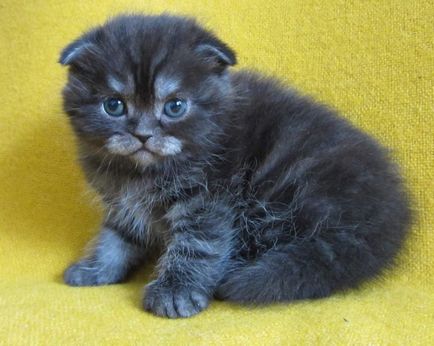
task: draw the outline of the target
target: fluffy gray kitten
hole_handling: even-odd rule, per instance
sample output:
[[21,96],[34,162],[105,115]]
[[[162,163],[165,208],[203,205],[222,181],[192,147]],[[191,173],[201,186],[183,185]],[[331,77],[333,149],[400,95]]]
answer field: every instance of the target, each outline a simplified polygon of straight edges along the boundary
[[228,67],[236,63],[235,53],[215,36],[191,19],[174,16],[125,15],[117,17],[88,32],[65,48],[61,54],[60,63],[69,66],[69,78],[63,93],[65,110],[77,136],[81,163],[90,185],[101,195],[106,211],[101,230],[89,253],[65,271],[65,283],[74,286],[104,285],[120,282],[135,268],[157,253],[159,257],[155,280],[146,286],[143,307],[155,314],[172,318],[193,316],[207,307],[212,297],[239,302],[256,304],[324,297],[373,277],[390,264],[402,243],[410,222],[410,214],[406,194],[395,166],[390,162],[386,151],[377,142],[348,123],[334,112],[272,79],[247,71],[229,71]]

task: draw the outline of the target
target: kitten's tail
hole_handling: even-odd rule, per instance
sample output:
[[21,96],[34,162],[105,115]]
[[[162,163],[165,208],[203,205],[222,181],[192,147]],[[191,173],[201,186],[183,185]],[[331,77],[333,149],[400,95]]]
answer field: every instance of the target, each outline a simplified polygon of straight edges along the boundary
[[274,302],[326,297],[335,291],[355,286],[365,279],[372,277],[378,274],[382,268],[388,265],[398,249],[399,245],[384,246],[382,249],[369,246],[366,241],[358,239],[347,233],[333,236],[329,239],[318,237],[295,244],[286,244],[269,250],[253,262],[246,263],[236,267],[226,275],[215,294],[216,298],[244,303],[261,304]]

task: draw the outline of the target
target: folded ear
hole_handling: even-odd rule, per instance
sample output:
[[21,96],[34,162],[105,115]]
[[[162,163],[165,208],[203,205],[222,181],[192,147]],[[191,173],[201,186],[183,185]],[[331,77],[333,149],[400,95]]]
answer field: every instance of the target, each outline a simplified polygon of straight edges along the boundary
[[89,47],[93,44],[87,39],[82,37],[74,41],[64,48],[60,54],[59,63],[63,65],[69,65],[75,61],[86,49],[91,48]]
[[202,42],[196,47],[195,52],[202,57],[211,60],[216,66],[217,70],[223,71],[227,66],[231,66],[236,64],[236,56],[234,51],[225,44],[217,39],[214,38],[209,40]]

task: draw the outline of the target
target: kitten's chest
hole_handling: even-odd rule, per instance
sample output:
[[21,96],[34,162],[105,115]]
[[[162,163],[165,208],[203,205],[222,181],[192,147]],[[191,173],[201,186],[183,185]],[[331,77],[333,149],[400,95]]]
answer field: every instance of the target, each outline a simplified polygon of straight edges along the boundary
[[163,244],[167,242],[169,234],[167,224],[164,218],[166,211],[163,201],[165,197],[146,184],[142,182],[139,184],[126,184],[113,191],[108,195],[104,196],[107,209],[106,217],[110,223],[114,225],[119,232],[128,239],[136,243],[147,245],[154,244]]

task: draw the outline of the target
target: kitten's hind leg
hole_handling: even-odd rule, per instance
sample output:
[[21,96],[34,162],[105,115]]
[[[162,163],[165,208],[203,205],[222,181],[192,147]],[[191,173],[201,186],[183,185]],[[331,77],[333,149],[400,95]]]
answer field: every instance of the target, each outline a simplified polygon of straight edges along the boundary
[[[215,293],[219,299],[229,300],[243,303],[260,304],[303,299],[312,299],[325,297],[336,291],[356,286],[361,282],[378,274],[384,266],[388,265],[397,249],[393,239],[379,239],[382,235],[377,232],[376,237],[364,238],[363,234],[349,231],[345,232],[327,230],[311,238],[296,242],[281,244],[269,250],[252,262],[242,263],[228,272],[221,282]],[[375,240],[383,247],[375,246]]]
[[127,275],[133,267],[140,263],[143,258],[143,249],[129,243],[122,238],[113,230],[107,227],[103,227],[98,236],[92,244],[89,254],[77,262],[68,267],[64,274],[64,282],[71,286],[92,286],[118,283],[125,279]]

